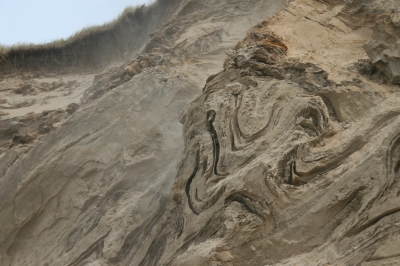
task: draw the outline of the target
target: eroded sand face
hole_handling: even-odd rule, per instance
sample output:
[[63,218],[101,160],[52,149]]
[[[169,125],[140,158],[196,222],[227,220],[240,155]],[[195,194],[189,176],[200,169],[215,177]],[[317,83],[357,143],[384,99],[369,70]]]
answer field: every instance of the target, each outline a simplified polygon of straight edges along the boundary
[[351,13],[351,6],[361,7],[360,2],[331,4],[312,1],[295,1],[273,18],[258,25],[230,53],[223,72],[209,78],[202,94],[189,104],[181,118],[184,128],[185,151],[173,189],[175,202],[170,206],[170,215],[154,235],[151,246],[155,247],[142,262],[151,264],[152,257],[161,256],[160,264],[168,262],[173,265],[396,265],[400,253],[390,246],[399,240],[399,151],[400,117],[398,87],[384,81],[368,63],[363,46],[371,38],[374,18],[369,20],[365,14],[359,20],[368,20],[355,27],[347,18],[350,13],[357,22],[357,12]]
[[[23,153],[17,149],[24,145],[17,142],[0,160],[0,200],[0,263],[6,265],[293,265],[396,265],[399,257],[399,180],[400,114],[398,86],[392,84],[369,60],[363,46],[373,38],[377,19],[391,11],[398,15],[396,1],[314,1],[310,0],[282,1],[208,1],[184,1],[164,26],[154,33],[140,55],[123,65],[111,67],[93,77],[86,75],[78,76],[87,88],[83,91],[77,87],[76,94],[83,95],[77,110],[51,113],[42,116],[25,115],[17,124],[33,118],[40,122],[29,124],[37,131],[42,123],[55,125],[35,143],[28,144]],[[66,84],[44,93],[62,93],[69,80],[77,77],[61,77]],[[10,87],[21,88],[18,79],[8,79]],[[72,100],[71,95],[61,97],[63,108]],[[28,94],[14,97],[30,97],[33,86],[24,89]]]
[[[0,265],[82,265],[86,263],[96,265],[138,265],[147,253],[149,236],[160,220],[166,217],[167,206],[171,200],[170,190],[177,172],[176,168],[183,152],[182,127],[178,119],[186,104],[197,96],[209,75],[222,70],[225,51],[243,38],[250,27],[274,13],[283,6],[284,2],[254,0],[246,3],[239,1],[202,1],[200,7],[193,9],[189,8],[192,1],[184,1],[167,24],[154,33],[144,53],[121,65],[111,66],[102,73],[80,73],[72,75],[11,77],[2,81],[2,88],[18,89],[31,82],[33,87],[27,89],[25,94],[16,94],[9,90],[3,92],[15,100],[36,98],[34,105],[10,110],[9,117],[3,117],[7,127],[14,126],[15,132],[4,137],[4,154],[0,161],[0,198],[1,202]],[[72,94],[66,95],[68,82],[76,79],[80,85],[72,88]],[[48,91],[40,89],[41,83],[45,82],[52,86],[54,80],[56,87]],[[16,134],[26,137],[17,139],[10,149],[10,139]],[[76,103],[81,106],[68,113],[69,103]],[[50,129],[43,134],[39,133],[42,123]],[[204,23],[204,30],[195,34],[193,28],[201,28]],[[182,44],[182,34],[187,42]]]

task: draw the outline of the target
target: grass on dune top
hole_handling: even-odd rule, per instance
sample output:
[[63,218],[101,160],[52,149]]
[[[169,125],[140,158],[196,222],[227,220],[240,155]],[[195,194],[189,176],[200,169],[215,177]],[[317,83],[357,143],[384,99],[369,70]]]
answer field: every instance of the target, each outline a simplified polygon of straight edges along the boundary
[[79,31],[74,34],[66,39],[57,39],[48,43],[42,44],[22,43],[18,43],[14,45],[4,45],[0,44],[0,55],[4,56],[12,52],[24,51],[29,50],[37,50],[45,48],[62,48],[62,47],[80,40],[90,35],[106,31],[112,29],[125,17],[129,14],[134,14],[139,8],[143,8],[145,6],[135,6],[137,7],[127,6],[124,10],[117,18],[109,22],[104,23],[103,25],[99,25],[86,27]]

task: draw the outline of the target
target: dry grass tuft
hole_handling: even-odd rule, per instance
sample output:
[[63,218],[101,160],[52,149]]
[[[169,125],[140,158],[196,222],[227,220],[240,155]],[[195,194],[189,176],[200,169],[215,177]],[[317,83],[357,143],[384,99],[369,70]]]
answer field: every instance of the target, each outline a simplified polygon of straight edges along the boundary
[[19,71],[55,71],[59,70],[68,71],[82,71],[82,69],[89,70],[99,68],[119,60],[125,60],[127,56],[131,56],[149,39],[149,35],[152,33],[169,17],[168,14],[175,10],[182,0],[158,0],[148,6],[128,7],[114,20],[99,26],[86,27],[65,40],[63,39],[56,40],[49,43],[37,45],[31,44],[18,44],[11,46],[0,45],[0,73],[7,73]]
[[144,7],[137,7],[127,6],[123,11],[117,18],[110,22],[107,22],[102,25],[100,25],[85,27],[68,38],[66,39],[57,39],[48,43],[42,44],[22,43],[18,43],[14,45],[9,46],[0,44],[0,54],[4,55],[12,51],[25,50],[37,50],[43,48],[61,48],[66,45],[80,40],[84,38],[89,35],[99,33],[103,31],[109,30],[113,28],[122,21],[125,16],[129,16],[130,14],[134,14],[138,9]]

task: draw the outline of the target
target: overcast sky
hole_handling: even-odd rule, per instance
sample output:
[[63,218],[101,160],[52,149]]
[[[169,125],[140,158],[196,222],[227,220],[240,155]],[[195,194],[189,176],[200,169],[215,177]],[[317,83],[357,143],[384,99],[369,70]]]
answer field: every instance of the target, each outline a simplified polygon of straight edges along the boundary
[[0,0],[0,44],[7,45],[12,45],[18,43],[36,43],[34,44],[46,43],[56,39],[67,38],[86,26],[100,25],[117,17],[123,10],[126,6],[134,6],[151,3],[151,0]]

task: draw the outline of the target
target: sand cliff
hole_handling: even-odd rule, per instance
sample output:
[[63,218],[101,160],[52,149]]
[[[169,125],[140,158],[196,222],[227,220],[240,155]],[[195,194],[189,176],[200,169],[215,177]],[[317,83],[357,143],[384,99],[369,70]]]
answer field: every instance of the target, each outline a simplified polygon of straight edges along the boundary
[[399,4],[397,0],[385,1],[336,0],[326,1],[304,0],[287,1],[185,0],[163,9],[161,0],[154,5],[159,15],[150,36],[147,26],[141,36],[148,36],[127,48],[120,62],[107,58],[83,71],[67,62],[68,70],[31,69],[31,64],[14,71],[5,63],[0,82],[0,153],[0,265],[397,265],[399,258],[400,229],[399,136],[400,125],[399,64],[398,60]]

